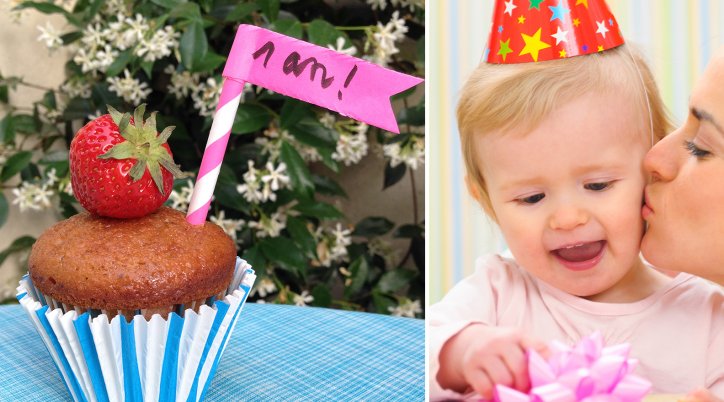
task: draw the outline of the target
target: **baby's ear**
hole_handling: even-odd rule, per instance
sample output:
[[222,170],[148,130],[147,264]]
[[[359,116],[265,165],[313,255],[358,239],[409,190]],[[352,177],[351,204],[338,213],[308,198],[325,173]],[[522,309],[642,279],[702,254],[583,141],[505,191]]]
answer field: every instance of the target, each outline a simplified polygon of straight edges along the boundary
[[480,186],[469,176],[471,175],[466,174],[465,179],[466,186],[469,193],[478,203],[483,209],[485,213],[495,221],[497,222],[497,220],[491,204],[489,198],[482,195],[480,191]]
[[481,201],[481,196],[479,191],[479,187],[477,185],[470,176],[471,175],[466,174],[465,177],[465,181],[467,189],[469,193],[478,203],[483,204]]

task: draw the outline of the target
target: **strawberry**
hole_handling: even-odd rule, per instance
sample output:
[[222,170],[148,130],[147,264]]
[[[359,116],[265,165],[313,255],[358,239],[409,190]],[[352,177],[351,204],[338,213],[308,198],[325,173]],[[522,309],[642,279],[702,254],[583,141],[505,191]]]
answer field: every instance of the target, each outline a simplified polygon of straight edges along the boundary
[[144,123],[145,104],[141,104],[134,112],[134,118],[128,113],[122,114],[108,105],[109,114],[103,115],[91,121],[79,130],[70,145],[70,161],[71,181],[74,194],[83,207],[90,212],[102,216],[117,218],[132,218],[144,216],[152,212],[162,205],[169,197],[173,182],[173,176],[177,177],[182,173],[174,162],[169,146],[166,142],[174,127],[168,127],[159,135],[156,129],[156,112],[152,113]]

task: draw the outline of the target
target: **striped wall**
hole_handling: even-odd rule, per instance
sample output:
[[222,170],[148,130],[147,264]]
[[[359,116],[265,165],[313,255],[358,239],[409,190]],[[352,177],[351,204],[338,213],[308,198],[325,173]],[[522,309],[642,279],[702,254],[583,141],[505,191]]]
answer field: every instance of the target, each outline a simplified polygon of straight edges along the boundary
[[[469,74],[481,58],[490,25],[493,0],[430,0],[426,9],[428,50],[427,73],[428,88],[426,106],[429,111],[427,123],[428,151],[428,205],[427,238],[429,250],[427,279],[430,303],[437,302],[453,284],[471,272],[476,256],[489,252],[502,250],[505,245],[495,228],[466,193],[463,180],[464,170],[460,152],[454,110],[460,88]],[[690,91],[696,78],[703,70],[712,52],[724,43],[724,0],[607,0],[627,41],[637,45],[644,53],[654,71],[666,103],[678,123],[685,115]],[[517,4],[528,0],[515,0]]]

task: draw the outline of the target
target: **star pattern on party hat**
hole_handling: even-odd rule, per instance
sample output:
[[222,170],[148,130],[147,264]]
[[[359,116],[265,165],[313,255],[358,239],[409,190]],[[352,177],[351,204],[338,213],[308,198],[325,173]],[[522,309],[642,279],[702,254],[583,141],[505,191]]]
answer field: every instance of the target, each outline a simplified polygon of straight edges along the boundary
[[624,43],[618,24],[604,0],[496,0],[493,16],[493,27],[483,61],[488,63],[505,64],[547,61],[600,52],[619,46]]

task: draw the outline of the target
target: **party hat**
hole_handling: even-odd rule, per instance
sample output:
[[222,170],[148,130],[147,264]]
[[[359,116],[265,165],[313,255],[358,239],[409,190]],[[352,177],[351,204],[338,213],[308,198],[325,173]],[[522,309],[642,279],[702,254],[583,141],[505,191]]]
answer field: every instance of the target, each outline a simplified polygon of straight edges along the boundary
[[483,59],[484,63],[507,64],[553,60],[604,51],[622,45],[624,41],[615,18],[609,9],[604,0],[496,0],[491,33]]

